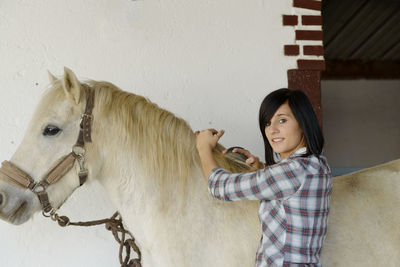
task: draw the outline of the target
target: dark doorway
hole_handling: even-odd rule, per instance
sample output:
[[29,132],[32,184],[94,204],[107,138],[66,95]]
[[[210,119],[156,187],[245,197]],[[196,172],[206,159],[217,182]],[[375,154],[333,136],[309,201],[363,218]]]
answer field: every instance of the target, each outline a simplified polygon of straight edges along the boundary
[[326,139],[325,153],[331,165],[334,174],[338,175],[375,165],[392,160],[400,158],[400,14],[400,1],[388,0],[362,0],[358,1],[338,0],[323,0],[322,5],[324,44],[324,54],[326,62],[326,71],[322,72],[321,87],[323,118],[323,128]]

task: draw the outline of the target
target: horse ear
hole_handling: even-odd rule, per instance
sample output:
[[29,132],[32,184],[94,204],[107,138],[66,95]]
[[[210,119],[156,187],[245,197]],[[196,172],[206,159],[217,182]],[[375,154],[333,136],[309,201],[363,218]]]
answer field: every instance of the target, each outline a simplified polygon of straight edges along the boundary
[[73,72],[69,68],[65,67],[64,68],[64,76],[62,81],[62,85],[65,92],[68,98],[69,98],[77,104],[78,104],[80,100],[81,90],[81,86],[79,81]]
[[48,70],[48,75],[50,83],[53,85],[55,84],[58,79],[49,71]]

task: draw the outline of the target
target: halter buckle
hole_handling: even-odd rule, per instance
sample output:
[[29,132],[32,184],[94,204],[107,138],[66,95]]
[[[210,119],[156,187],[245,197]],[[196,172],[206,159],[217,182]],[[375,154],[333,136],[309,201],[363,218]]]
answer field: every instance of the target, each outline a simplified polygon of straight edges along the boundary
[[81,123],[85,120],[89,119],[91,123],[92,120],[93,121],[94,116],[92,114],[88,114],[84,113],[81,115]]

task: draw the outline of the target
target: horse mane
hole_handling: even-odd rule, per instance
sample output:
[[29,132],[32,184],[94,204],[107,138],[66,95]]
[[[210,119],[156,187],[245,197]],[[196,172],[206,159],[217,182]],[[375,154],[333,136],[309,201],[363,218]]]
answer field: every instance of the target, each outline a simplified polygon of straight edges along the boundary
[[[195,136],[191,128],[186,121],[176,116],[172,113],[166,110],[161,108],[144,97],[123,91],[116,86],[108,82],[88,81],[87,84],[95,90],[96,100],[95,106],[101,107],[100,114],[96,115],[99,120],[110,118],[126,133],[125,147],[133,147],[136,153],[143,156],[138,158],[142,169],[148,178],[153,177],[158,180],[158,185],[165,195],[180,189],[186,196],[186,187],[189,177],[193,176],[193,171],[197,169],[201,170],[200,159],[195,144]],[[221,153],[225,149],[219,144],[214,151],[214,155],[220,166],[232,172],[243,172],[249,170],[249,166]],[[173,189],[169,188],[171,185]]]

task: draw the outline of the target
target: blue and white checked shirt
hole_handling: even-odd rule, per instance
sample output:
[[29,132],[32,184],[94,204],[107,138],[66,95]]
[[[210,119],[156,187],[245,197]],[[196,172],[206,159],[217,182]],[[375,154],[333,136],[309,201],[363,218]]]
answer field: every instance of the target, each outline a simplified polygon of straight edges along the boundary
[[301,148],[285,159],[274,165],[268,166],[264,169],[249,173],[231,173],[221,168],[213,169],[210,174],[208,184],[209,190],[214,197],[226,201],[249,200],[261,200],[258,213],[262,228],[262,239],[257,253],[255,266],[259,267],[270,266],[321,266],[320,259],[321,249],[326,235],[332,185],[332,176],[325,157],[312,155],[305,157],[306,148]]

